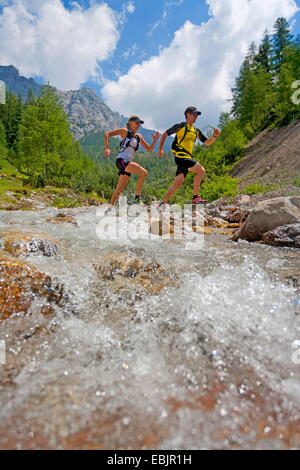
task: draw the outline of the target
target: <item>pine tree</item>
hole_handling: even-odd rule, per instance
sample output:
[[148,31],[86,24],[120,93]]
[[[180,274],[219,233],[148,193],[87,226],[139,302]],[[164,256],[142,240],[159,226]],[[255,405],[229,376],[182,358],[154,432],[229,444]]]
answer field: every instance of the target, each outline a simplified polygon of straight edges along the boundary
[[27,106],[25,113],[23,122],[20,128],[20,138],[19,149],[22,161],[28,172],[36,171],[41,172],[46,179],[51,168],[51,173],[58,171],[59,162],[61,157],[66,156],[68,150],[72,144],[72,138],[67,121],[67,117],[63,111],[62,106],[52,87],[48,84],[43,86],[40,96],[36,99],[35,103]]
[[258,52],[255,58],[255,61],[258,67],[263,67],[269,72],[271,72],[272,68],[272,44],[270,36],[268,30],[265,30],[263,36],[262,43],[260,44]]
[[275,33],[273,36],[273,62],[276,73],[279,73],[280,68],[283,62],[283,51],[285,47],[292,44],[293,37],[290,32],[290,28],[288,23],[286,19],[280,16],[277,20],[274,26]]
[[0,157],[6,158],[7,156],[7,146],[6,137],[5,128],[3,124],[1,118],[0,121]]
[[30,105],[35,104],[36,98],[34,93],[31,87],[28,91],[26,100],[25,105],[26,106]]

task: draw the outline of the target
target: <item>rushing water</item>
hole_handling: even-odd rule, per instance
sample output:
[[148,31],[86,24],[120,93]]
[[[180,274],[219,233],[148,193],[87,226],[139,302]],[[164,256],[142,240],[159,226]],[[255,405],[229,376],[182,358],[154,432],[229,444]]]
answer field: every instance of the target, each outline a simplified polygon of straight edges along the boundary
[[[47,233],[60,242],[58,255],[48,257],[35,253],[28,255],[26,261],[64,285],[64,297],[60,305],[55,307],[55,316],[46,318],[39,313],[41,299],[35,299],[28,316],[19,315],[0,324],[0,340],[6,340],[6,369],[0,365],[0,447],[33,448],[110,448],[209,449],[252,448],[263,449],[300,448],[300,324],[300,294],[291,280],[300,276],[300,251],[243,242],[233,243],[224,235],[214,234],[206,236],[203,247],[193,251],[185,249],[180,242],[165,241],[161,239],[132,241],[120,240],[100,240],[96,233],[97,216],[95,208],[64,210],[76,219],[79,226],[49,223],[45,219],[58,213],[54,208],[36,212],[0,212],[0,229]],[[123,253],[149,263],[158,263],[171,281],[158,295],[139,290],[129,276],[119,290],[114,281],[101,278],[95,267],[101,267],[106,256],[112,253]]]

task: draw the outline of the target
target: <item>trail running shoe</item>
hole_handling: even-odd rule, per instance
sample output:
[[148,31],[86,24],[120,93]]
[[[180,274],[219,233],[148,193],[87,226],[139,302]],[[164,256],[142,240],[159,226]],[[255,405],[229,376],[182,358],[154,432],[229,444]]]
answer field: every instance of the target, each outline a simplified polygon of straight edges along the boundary
[[209,201],[207,200],[201,199],[200,196],[196,196],[195,198],[194,196],[191,202],[193,204],[205,204]]
[[142,200],[138,199],[136,199],[131,203],[134,205],[138,205],[143,206],[145,205]]

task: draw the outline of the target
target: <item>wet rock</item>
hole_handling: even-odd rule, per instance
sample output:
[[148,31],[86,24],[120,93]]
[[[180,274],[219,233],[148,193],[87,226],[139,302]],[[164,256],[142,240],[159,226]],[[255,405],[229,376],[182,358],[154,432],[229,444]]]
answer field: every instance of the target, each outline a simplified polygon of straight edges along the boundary
[[153,234],[162,236],[169,235],[173,232],[172,228],[170,223],[169,223],[165,220],[161,219],[163,220],[155,220],[151,222],[150,227],[150,232]]
[[175,277],[168,274],[158,263],[152,262],[147,262],[139,258],[135,255],[131,253],[112,253],[106,256],[100,265],[94,265],[95,268],[100,279],[107,281],[110,281],[110,287],[119,292],[123,290],[131,291],[133,289],[142,293],[145,292],[148,294],[157,294],[165,287],[171,285],[176,285],[176,281]]
[[237,226],[238,228],[238,223],[237,225],[233,224],[231,224],[220,218],[215,217],[213,218],[209,218],[208,216],[207,220],[208,224],[215,227],[220,228],[234,228]]
[[272,230],[277,227],[289,224],[295,224],[300,222],[300,197],[279,197],[258,203],[248,216],[245,222],[237,233],[233,237],[234,242],[240,239],[245,239],[249,241],[257,241],[261,239],[262,234]]
[[46,221],[54,224],[63,223],[67,223],[71,224],[75,226],[78,226],[77,221],[73,218],[64,214],[59,214],[55,217],[47,218]]
[[232,229],[228,228],[226,229],[225,229],[218,231],[219,234],[226,235],[233,235],[235,233],[235,229]]
[[4,238],[4,250],[10,254],[14,256],[26,255],[26,254],[39,252],[48,257],[56,255],[58,251],[58,247],[59,243],[57,240],[50,238],[47,234],[43,233],[25,233],[13,231],[0,233],[0,238]]
[[216,207],[212,207],[211,209],[207,209],[207,207],[206,205],[205,211],[207,215],[212,217],[216,217],[218,216],[220,212],[218,208]]
[[263,234],[262,237],[262,241],[266,244],[274,246],[284,246],[291,247],[300,248],[300,223],[296,224],[293,224],[281,226]]
[[201,226],[195,225],[197,226],[193,226],[193,231],[197,233],[203,233],[207,235],[211,235],[209,234],[213,233],[213,229],[206,226]]
[[54,312],[53,306],[60,303],[63,292],[63,286],[57,285],[53,282],[50,276],[39,272],[36,268],[26,263],[10,259],[0,252],[0,323],[14,314],[28,311],[36,297],[42,297],[48,304],[41,307],[41,313],[47,315]]

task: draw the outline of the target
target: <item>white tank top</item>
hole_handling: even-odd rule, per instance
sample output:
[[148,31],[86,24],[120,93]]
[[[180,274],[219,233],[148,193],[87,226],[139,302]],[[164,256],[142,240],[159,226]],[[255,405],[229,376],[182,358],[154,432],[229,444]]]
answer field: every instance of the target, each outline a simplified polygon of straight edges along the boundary
[[125,160],[126,161],[133,161],[136,150],[138,143],[138,139],[137,141],[136,137],[132,137],[130,140],[129,144],[125,149],[121,151],[117,157],[117,158],[121,158]]

